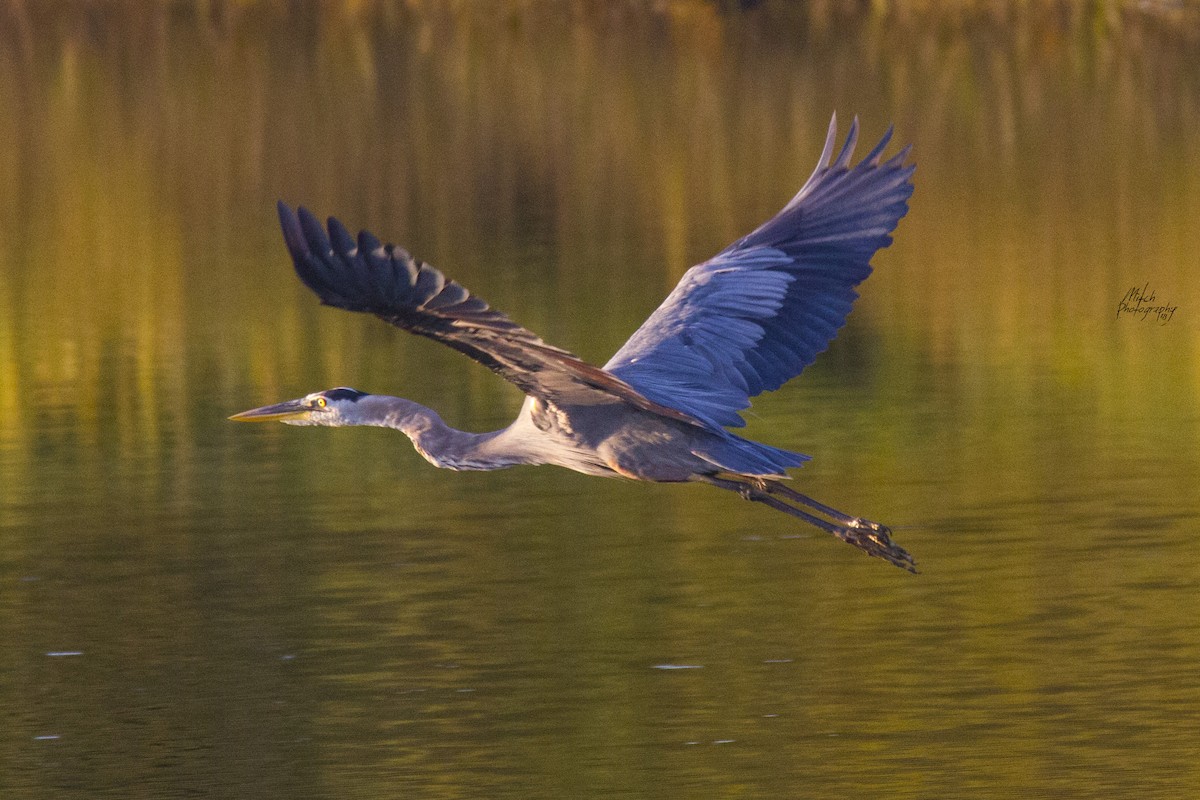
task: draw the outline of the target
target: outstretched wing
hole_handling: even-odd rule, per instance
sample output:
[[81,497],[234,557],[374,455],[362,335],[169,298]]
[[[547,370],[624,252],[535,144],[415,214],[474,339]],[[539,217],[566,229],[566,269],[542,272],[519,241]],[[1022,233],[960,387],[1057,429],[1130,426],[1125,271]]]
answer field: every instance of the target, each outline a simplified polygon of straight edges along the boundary
[[319,221],[303,207],[294,212],[280,201],[278,208],[284,238],[299,277],[326,305],[372,314],[398,327],[442,342],[487,366],[534,397],[554,406],[607,404],[622,402],[697,425],[702,424],[686,413],[652,402],[615,376],[585,362],[566,351],[550,345],[432,267],[392,244],[385,245],[365,230],[354,240],[338,220],[328,219],[328,236]]
[[914,166],[905,164],[910,147],[883,163],[880,158],[891,136],[891,130],[861,163],[849,166],[859,129],[856,118],[837,160],[830,163],[836,136],[835,114],[817,168],[801,190],[776,216],[714,257],[690,269],[667,298],[604,367],[649,398],[722,426],[745,425],[739,414],[756,394],[775,389],[798,374],[826,348],[844,322],[857,295],[853,288],[871,274],[870,257],[891,242],[890,234],[906,212]]

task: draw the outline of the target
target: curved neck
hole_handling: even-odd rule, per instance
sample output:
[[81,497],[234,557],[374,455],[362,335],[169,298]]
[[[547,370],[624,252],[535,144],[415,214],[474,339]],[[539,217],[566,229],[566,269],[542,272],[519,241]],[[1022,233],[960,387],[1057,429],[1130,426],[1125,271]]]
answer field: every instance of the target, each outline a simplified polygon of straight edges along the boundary
[[506,457],[489,446],[503,431],[479,434],[457,430],[445,424],[438,414],[431,409],[406,399],[381,395],[367,395],[356,403],[356,424],[395,428],[409,437],[417,451],[427,460],[438,467],[459,470],[488,470],[499,469],[523,462],[511,456]]

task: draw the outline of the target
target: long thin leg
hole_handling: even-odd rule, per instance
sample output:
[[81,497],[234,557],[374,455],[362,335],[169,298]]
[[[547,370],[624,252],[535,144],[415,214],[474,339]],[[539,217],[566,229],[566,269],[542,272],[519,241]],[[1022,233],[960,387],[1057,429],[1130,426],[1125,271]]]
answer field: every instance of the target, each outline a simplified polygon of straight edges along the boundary
[[890,534],[890,529],[883,525],[866,519],[849,515],[837,510],[801,493],[797,492],[789,487],[778,482],[768,480],[763,482],[763,488],[770,494],[783,496],[788,499],[814,509],[836,520],[845,526],[855,528],[864,528],[878,532]]
[[[773,481],[755,478],[703,476],[701,480],[717,487],[738,492],[743,498],[760,503],[798,518],[823,530],[873,556],[881,558],[898,567],[916,573],[915,561],[909,553],[891,541],[889,529],[883,525],[845,514]],[[834,519],[837,524],[818,517],[783,501],[772,495],[778,495],[811,508]]]

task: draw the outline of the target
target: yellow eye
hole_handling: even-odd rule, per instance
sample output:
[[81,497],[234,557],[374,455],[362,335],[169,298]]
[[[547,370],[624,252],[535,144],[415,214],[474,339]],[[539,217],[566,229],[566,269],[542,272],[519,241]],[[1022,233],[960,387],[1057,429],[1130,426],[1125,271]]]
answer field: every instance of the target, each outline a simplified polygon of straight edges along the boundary
[[315,399],[314,403],[314,407],[324,409],[327,405],[327,399],[323,397],[319,397]]

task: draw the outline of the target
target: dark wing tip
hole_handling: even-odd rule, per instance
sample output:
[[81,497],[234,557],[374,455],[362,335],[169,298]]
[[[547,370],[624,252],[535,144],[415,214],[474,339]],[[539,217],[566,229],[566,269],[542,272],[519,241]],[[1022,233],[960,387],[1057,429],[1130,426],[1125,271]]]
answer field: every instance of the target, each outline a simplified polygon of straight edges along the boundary
[[303,231],[299,220],[295,212],[286,204],[282,201],[277,201],[277,210],[280,223],[286,246],[294,258],[305,253],[307,249]]
[[301,206],[294,211],[286,204],[279,200],[277,207],[283,236],[297,274],[303,283],[318,296],[323,304],[346,307],[347,301],[338,286],[337,276],[329,267],[327,261],[332,254],[330,243],[320,222],[305,208]]
[[514,327],[511,322],[432,266],[415,260],[403,248],[382,246],[378,238],[364,229],[355,239],[337,218],[330,216],[324,225],[303,206],[293,210],[281,201],[277,206],[284,238],[299,278],[326,305],[357,311],[367,311],[381,315],[394,322],[404,315],[422,312],[452,316],[468,316],[497,328]]
[[310,211],[301,205],[297,210],[300,228],[304,242],[299,252],[310,253],[322,258],[326,257],[332,250],[331,244],[321,223]]
[[356,242],[344,225],[336,217],[330,216],[327,220],[326,224],[330,240],[336,253],[344,257],[352,256],[356,250]]
[[360,252],[373,254],[382,248],[382,244],[379,239],[367,230],[360,230],[358,238],[358,248]]

